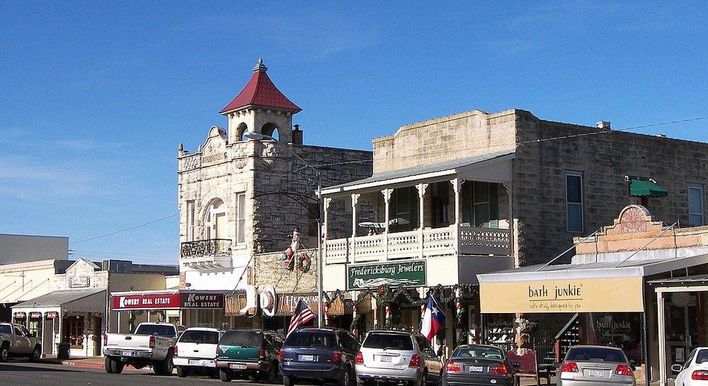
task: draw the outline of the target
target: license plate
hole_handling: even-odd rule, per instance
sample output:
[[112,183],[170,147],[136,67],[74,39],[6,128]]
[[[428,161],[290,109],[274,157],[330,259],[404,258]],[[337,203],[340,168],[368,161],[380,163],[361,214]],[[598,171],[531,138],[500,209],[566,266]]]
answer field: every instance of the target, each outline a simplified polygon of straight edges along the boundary
[[315,361],[315,356],[313,355],[299,355],[298,358],[299,361]]
[[187,364],[201,366],[205,366],[207,365],[207,361],[203,360],[189,359]]
[[392,357],[390,356],[379,356],[379,361],[382,362],[392,362]]
[[135,356],[136,353],[133,351],[123,351],[122,354],[124,356]]
[[589,369],[585,369],[583,374],[587,377],[600,378],[600,377],[605,378],[609,375],[607,370]]
[[468,366],[468,371],[471,372],[482,372],[484,371],[484,367],[482,366]]
[[230,364],[229,368],[230,367],[232,369],[237,369],[242,370],[247,368],[247,365],[243,364]]

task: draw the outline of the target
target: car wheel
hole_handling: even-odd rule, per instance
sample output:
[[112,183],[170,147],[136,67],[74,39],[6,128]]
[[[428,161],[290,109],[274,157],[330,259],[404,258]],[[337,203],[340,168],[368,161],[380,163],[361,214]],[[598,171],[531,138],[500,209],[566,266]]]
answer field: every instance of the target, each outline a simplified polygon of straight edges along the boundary
[[114,360],[113,363],[113,372],[116,374],[121,374],[123,370],[125,365],[124,363],[119,361],[120,360]]
[[421,375],[421,376],[417,383],[417,386],[427,386],[428,384],[427,377],[427,373],[425,370]]
[[293,377],[285,376],[284,374],[283,379],[283,385],[286,386],[295,386],[296,382],[295,378]]
[[184,368],[181,366],[177,366],[176,368],[178,377],[183,378],[187,376],[188,375],[188,371]]
[[174,367],[172,359],[172,353],[170,352],[164,360],[153,365],[153,370],[156,375],[163,375],[168,376],[172,374]]
[[113,368],[112,363],[113,361],[111,357],[107,356],[106,355],[104,362],[104,366],[106,373],[110,373],[109,374],[113,373]]
[[222,382],[231,382],[232,378],[232,375],[230,371],[229,370],[221,369],[219,371],[219,378],[220,378]]
[[279,384],[283,381],[280,375],[278,363],[276,362],[272,362],[268,369],[268,375],[267,373],[269,383]]
[[41,346],[37,345],[32,352],[29,357],[29,360],[32,362],[36,362],[40,360],[42,352],[41,351]]

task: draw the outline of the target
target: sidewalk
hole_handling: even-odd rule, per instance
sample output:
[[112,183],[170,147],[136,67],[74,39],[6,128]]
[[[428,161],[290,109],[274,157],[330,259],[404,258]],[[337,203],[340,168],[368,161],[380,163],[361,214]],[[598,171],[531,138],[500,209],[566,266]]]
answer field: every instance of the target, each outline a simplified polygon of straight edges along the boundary
[[[68,366],[87,368],[103,369],[104,365],[105,357],[98,356],[100,357],[84,357],[64,359],[58,359],[55,357],[46,357],[41,360],[41,362],[46,363],[59,364]],[[150,370],[150,368],[136,369],[131,366],[126,366],[123,371],[135,372],[140,371]]]

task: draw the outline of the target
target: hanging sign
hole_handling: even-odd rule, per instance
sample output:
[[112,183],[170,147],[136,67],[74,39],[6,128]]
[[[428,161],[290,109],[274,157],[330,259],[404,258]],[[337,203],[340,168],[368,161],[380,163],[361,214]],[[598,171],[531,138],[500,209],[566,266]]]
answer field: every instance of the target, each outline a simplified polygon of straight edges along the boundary
[[40,312],[30,312],[29,314],[29,318],[32,319],[41,319],[42,317],[42,313]]
[[426,285],[426,260],[415,260],[413,261],[375,264],[355,265],[348,265],[346,269],[347,275],[347,290],[368,289],[373,289],[385,285],[391,287],[417,287]]
[[14,314],[14,318],[17,319],[25,319],[26,317],[26,313],[24,312],[15,312]]
[[54,319],[58,318],[58,312],[54,311],[50,311],[45,313],[45,317],[48,319]]

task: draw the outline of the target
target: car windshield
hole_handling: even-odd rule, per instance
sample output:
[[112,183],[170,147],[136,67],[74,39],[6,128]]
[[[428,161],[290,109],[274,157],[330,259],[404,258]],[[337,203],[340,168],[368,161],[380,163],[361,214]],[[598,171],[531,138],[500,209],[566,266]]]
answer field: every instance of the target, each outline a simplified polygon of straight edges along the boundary
[[598,347],[575,347],[570,349],[566,357],[567,360],[580,361],[591,361],[614,362],[627,362],[626,357],[622,351],[618,349]]
[[498,359],[503,359],[503,353],[501,349],[493,347],[467,346],[463,346],[456,348],[452,355],[454,357],[468,357],[475,358]]
[[291,347],[309,347],[332,348],[336,347],[336,338],[334,332],[326,331],[298,331],[290,334],[286,340],[285,345]]
[[401,350],[413,350],[413,346],[411,337],[407,335],[397,334],[371,333],[366,338],[362,346],[366,348],[386,349]]
[[249,347],[261,347],[263,339],[263,335],[260,331],[238,330],[233,330],[231,331],[227,331],[222,337],[219,344],[224,345],[234,346]]
[[696,364],[700,364],[703,363],[708,362],[708,349],[702,349],[698,351],[696,358]]
[[186,330],[182,335],[179,340],[180,342],[187,343],[210,344],[218,344],[219,339],[218,332],[214,331],[196,330]]
[[174,326],[165,324],[166,325],[148,324],[140,324],[137,328],[135,332],[136,335],[144,335],[167,336],[174,336],[176,335]]
[[8,334],[12,334],[12,327],[9,325],[0,325],[0,333]]

